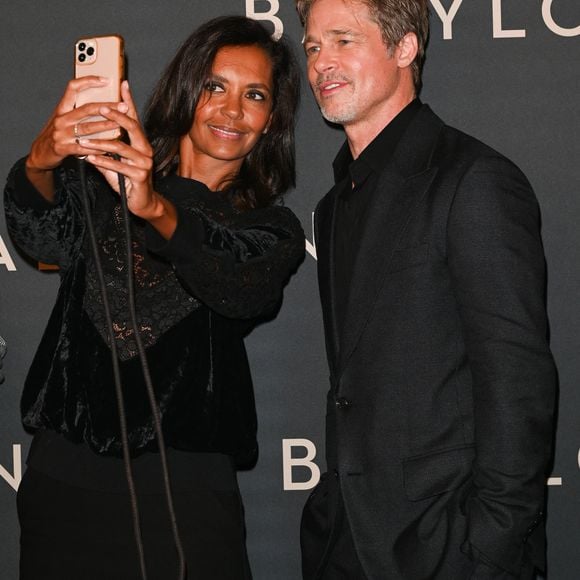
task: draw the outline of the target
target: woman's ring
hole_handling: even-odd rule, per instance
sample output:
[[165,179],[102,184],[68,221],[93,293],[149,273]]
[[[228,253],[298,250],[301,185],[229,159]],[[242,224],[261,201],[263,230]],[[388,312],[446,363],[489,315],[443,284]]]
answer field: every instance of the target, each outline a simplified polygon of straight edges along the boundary
[[80,137],[78,129],[78,123],[75,123],[73,129],[74,134],[76,143],[79,144],[79,137]]

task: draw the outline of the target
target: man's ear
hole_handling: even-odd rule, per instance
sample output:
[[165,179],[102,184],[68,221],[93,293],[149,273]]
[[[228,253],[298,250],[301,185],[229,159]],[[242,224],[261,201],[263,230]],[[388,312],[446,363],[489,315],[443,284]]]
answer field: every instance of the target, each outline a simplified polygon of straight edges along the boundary
[[397,63],[400,68],[404,68],[410,66],[416,58],[418,51],[418,43],[416,34],[412,32],[408,32],[398,43],[396,51]]

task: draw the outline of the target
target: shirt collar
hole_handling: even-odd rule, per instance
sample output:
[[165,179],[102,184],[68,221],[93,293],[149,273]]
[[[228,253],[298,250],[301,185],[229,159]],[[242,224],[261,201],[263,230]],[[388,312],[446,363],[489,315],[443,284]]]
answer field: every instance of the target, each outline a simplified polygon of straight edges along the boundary
[[375,138],[361,153],[358,158],[354,161],[347,142],[345,142],[339,151],[333,163],[335,183],[339,183],[350,174],[351,181],[356,185],[360,185],[367,179],[371,172],[379,173],[390,160],[402,136],[416,113],[422,105],[420,99],[416,98],[402,110],[398,114]]

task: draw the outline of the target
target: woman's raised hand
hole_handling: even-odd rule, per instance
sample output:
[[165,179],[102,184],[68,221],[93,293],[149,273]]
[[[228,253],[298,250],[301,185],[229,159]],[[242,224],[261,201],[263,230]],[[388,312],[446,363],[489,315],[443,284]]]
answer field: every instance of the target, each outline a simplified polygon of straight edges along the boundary
[[153,150],[140,123],[135,105],[127,81],[123,81],[121,88],[121,102],[115,107],[103,106],[98,109],[98,113],[126,131],[129,143],[118,140],[90,139],[90,136],[79,140],[83,150],[91,151],[87,158],[104,176],[111,187],[119,193],[119,175],[123,176],[127,197],[128,209],[135,215],[149,221],[167,240],[175,230],[177,218],[174,205],[153,190]]
[[[68,84],[63,96],[40,133],[34,141],[26,162],[26,172],[28,177],[46,198],[52,198],[53,192],[53,181],[52,170],[61,164],[64,158],[70,155],[82,156],[87,155],[93,151],[83,147],[80,143],[81,136],[100,131],[116,129],[120,126],[113,120],[107,119],[96,121],[85,120],[90,117],[98,115],[103,104],[90,103],[74,108],[78,93],[88,88],[106,85],[110,80],[94,76],[88,76],[71,80]],[[116,107],[117,103],[111,103],[110,107]]]
[[80,138],[80,145],[91,152],[86,159],[95,166],[104,176],[110,185],[115,191],[119,192],[119,174],[124,176],[129,210],[136,215],[145,219],[152,219],[160,209],[159,204],[159,196],[153,191],[153,151],[140,123],[134,102],[127,81],[121,84],[121,102],[117,107],[101,106],[97,113],[124,129],[128,138],[128,143],[118,140]]

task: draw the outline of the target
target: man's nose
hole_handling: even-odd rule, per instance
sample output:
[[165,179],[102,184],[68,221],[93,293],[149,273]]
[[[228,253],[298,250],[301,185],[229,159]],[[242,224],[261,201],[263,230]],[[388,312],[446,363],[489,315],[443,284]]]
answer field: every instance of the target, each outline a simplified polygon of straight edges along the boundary
[[315,57],[313,65],[314,70],[318,73],[323,73],[327,72],[336,68],[337,64],[337,60],[336,55],[334,51],[328,48],[320,47]]

